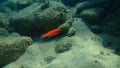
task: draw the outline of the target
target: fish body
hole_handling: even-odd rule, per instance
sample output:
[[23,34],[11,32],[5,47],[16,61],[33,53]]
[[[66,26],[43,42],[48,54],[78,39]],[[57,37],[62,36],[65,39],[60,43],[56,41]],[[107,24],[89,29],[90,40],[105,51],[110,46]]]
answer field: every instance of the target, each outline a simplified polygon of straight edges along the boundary
[[41,35],[41,38],[49,38],[54,37],[60,34],[61,33],[61,29],[54,29],[50,31],[45,34]]

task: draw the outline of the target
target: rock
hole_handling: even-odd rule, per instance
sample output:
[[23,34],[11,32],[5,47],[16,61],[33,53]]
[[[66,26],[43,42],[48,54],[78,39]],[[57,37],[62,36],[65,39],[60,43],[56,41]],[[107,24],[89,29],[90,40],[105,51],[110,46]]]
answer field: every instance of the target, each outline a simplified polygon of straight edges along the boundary
[[70,26],[70,24],[69,23],[65,23],[61,25],[58,27],[58,28],[62,30],[63,33],[65,33],[69,30]]
[[76,32],[74,28],[70,28],[67,33],[66,35],[70,37],[75,35],[75,31]]
[[87,23],[92,24],[100,24],[103,18],[104,14],[103,9],[101,8],[89,8],[91,9],[86,9],[82,11],[81,11],[80,15]]
[[7,29],[9,27],[10,23],[9,22],[9,18],[8,20],[9,16],[8,17],[9,13],[4,13],[0,12],[0,27],[2,27]]
[[72,46],[72,40],[70,38],[66,37],[62,39],[56,44],[55,51],[57,53],[62,53],[69,50]]
[[120,0],[113,0],[113,1],[109,7],[111,8],[107,9],[109,13],[113,13],[118,9],[119,9],[120,4]]
[[103,19],[102,24],[104,28],[104,32],[108,34],[116,36],[120,36],[120,22],[119,24],[120,20],[119,17],[120,19],[120,10],[119,5],[120,7],[120,1],[119,0],[115,0],[112,4],[110,9],[109,10],[108,15]]
[[0,37],[6,36],[9,35],[9,31],[7,29],[3,28],[0,27]]
[[82,10],[91,8],[96,7],[105,7],[106,4],[109,3],[108,0],[87,0],[89,1],[84,1],[77,4],[76,7],[76,11],[77,9],[76,13],[79,14],[80,14]]
[[[75,27],[73,28],[77,31],[76,32],[75,36],[67,37],[63,37],[55,39],[50,39],[46,41],[40,40],[36,42],[27,48],[26,52],[17,60],[16,61],[9,64],[3,67],[4,68],[37,68],[76,68],[95,68],[119,68],[120,66],[120,56],[114,53],[114,51],[110,49],[106,48],[104,48],[102,42],[103,40],[97,35],[93,34],[90,30],[80,18],[75,18],[75,19],[71,27]],[[72,47],[67,51],[60,53],[56,53],[54,48],[58,46],[55,45],[58,45],[58,42],[62,41],[63,39],[66,44],[67,44],[69,40],[72,41]],[[59,45],[63,43],[61,42],[61,43]]]
[[[4,16],[4,14],[0,12],[0,19]],[[0,21],[1,21],[2,20],[0,20]]]
[[19,37],[15,36],[17,37],[13,36],[10,36],[6,37],[0,38],[0,60],[3,60],[1,61],[0,62],[0,67],[4,66],[5,65],[18,59],[25,51],[27,47],[31,44],[33,43],[31,42],[33,42],[31,38],[22,36],[17,36]]
[[[120,19],[116,19],[115,19],[110,22],[109,23],[107,27],[106,32],[113,35],[120,36],[120,22],[119,24]],[[119,18],[120,16],[118,17]]]
[[[5,22],[6,20],[2,18],[0,18],[0,27],[4,27],[2,26],[7,25],[9,24],[9,22]],[[2,13],[1,14],[2,16]]]
[[97,33],[102,33],[102,31],[103,31],[101,27],[96,25],[94,25],[90,27],[91,31],[94,33],[99,34]]
[[[37,3],[39,2],[35,3],[32,5],[20,11],[16,14],[14,15],[12,19],[10,19],[11,26],[12,25],[15,29],[15,30],[23,35],[27,35],[38,36],[47,32],[50,30],[51,30],[58,27],[60,25],[65,22],[66,17],[64,12],[61,11],[61,10],[67,8],[62,4],[61,4],[54,2],[50,2],[48,3],[49,7],[48,5],[44,10],[43,7],[43,3]],[[56,5],[57,3],[57,7]],[[58,10],[59,8],[60,10]]]
[[119,9],[117,10],[112,14],[107,16],[106,16],[102,22],[104,26],[104,30],[106,34],[107,33],[113,35],[120,36],[120,23],[119,23],[120,21],[119,17],[120,19],[120,9]]
[[6,15],[4,17],[3,15],[1,19],[0,17],[0,35],[5,36],[6,36],[10,33],[14,31],[11,27],[9,21],[9,20]]
[[22,36],[20,34],[16,32],[13,32],[8,35],[10,36]]
[[0,7],[0,12],[7,13],[9,13],[13,11],[8,7]]
[[68,31],[72,24],[74,20],[75,19],[68,19],[67,21],[58,27],[58,28],[62,30],[63,33],[66,33]]
[[1,27],[5,28],[9,30],[10,29],[9,26],[10,24],[8,19],[1,18],[0,21],[0,27]]
[[106,47],[114,50],[116,54],[120,55],[120,50],[119,52],[120,46],[119,47],[120,44],[120,40],[119,42],[120,38],[119,36],[118,36],[106,34],[102,34],[101,36],[102,38],[104,47]]
[[1,4],[0,6],[4,7],[2,6],[10,8],[11,10],[18,11],[21,9],[22,9],[32,4],[33,2],[33,0],[8,0],[6,1],[2,3]]
[[45,58],[44,60],[48,65],[51,61],[52,62],[53,59],[55,59],[55,57],[49,56]]
[[[71,1],[65,0],[60,0],[61,2],[68,6],[72,6],[72,7],[76,5],[78,3],[83,1],[81,0],[69,0]],[[83,0],[85,1],[87,0]]]

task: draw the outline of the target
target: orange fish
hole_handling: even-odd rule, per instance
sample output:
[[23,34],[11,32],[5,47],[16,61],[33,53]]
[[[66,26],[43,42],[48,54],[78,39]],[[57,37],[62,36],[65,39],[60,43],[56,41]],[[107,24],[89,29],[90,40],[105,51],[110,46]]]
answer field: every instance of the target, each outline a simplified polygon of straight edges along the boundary
[[61,29],[54,29],[45,34],[41,35],[40,39],[41,38],[49,38],[54,37],[60,34],[61,33]]

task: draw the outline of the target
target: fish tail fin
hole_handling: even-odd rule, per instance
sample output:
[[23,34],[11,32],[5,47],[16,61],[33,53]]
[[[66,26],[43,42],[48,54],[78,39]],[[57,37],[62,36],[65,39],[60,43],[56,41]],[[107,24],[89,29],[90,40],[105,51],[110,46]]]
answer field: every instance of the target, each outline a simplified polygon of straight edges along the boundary
[[46,34],[44,34],[39,37],[43,39],[46,38],[47,38]]

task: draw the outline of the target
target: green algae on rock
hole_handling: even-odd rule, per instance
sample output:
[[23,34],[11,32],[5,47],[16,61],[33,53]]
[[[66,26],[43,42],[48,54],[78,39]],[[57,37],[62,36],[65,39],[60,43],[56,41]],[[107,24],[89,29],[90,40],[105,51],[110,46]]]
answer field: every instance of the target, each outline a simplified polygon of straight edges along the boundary
[[85,21],[90,24],[100,24],[102,20],[104,17],[103,18],[104,14],[103,10],[105,9],[102,8],[89,8],[91,9],[86,9],[82,11],[81,11],[80,15],[84,20]]
[[47,32],[52,29],[56,28],[60,25],[65,22],[66,16],[66,14],[65,13],[55,9],[60,8],[65,8],[63,9],[67,8],[62,4],[59,5],[58,3],[56,7],[56,1],[54,5],[53,2],[50,2],[49,5],[49,7],[48,7],[43,10],[44,9],[40,9],[43,7],[43,2],[42,4],[40,3],[34,3],[28,7],[21,10],[16,14],[12,16],[14,17],[10,19],[11,26],[12,25],[15,29],[15,30],[23,35],[30,35],[34,36],[38,35],[37,36],[46,32]]
[[3,28],[0,27],[0,37],[9,35],[9,31],[7,29]]
[[118,9],[116,10],[115,11],[113,14],[106,16],[102,22],[102,23],[107,25],[104,26],[103,24],[105,33],[112,34],[110,35],[120,36],[120,9]]
[[32,40],[30,37],[20,36],[16,37],[18,36],[10,36],[6,37],[0,38],[0,60],[3,60],[1,61],[0,62],[0,67],[1,67],[5,65],[18,59],[25,51],[27,47],[31,44],[32,44],[33,41]]
[[57,42],[59,43],[56,44],[55,51],[57,53],[62,53],[69,50],[72,46],[72,40],[68,37],[66,37],[64,38]]
[[74,28],[70,28],[67,33],[66,35],[70,37],[75,35],[75,31],[76,32]]
[[103,32],[102,27],[95,25],[94,25],[90,27],[91,31],[96,34],[98,34]]
[[89,1],[84,1],[80,3],[79,2],[76,6],[77,11],[75,12],[78,14],[80,14],[82,10],[91,8],[96,7],[104,6],[105,7],[104,3],[105,4],[108,3],[107,0],[87,0]]
[[69,19],[64,23],[57,27],[57,28],[61,29],[63,33],[67,33],[68,31],[71,27],[74,20],[74,19],[71,18]]

